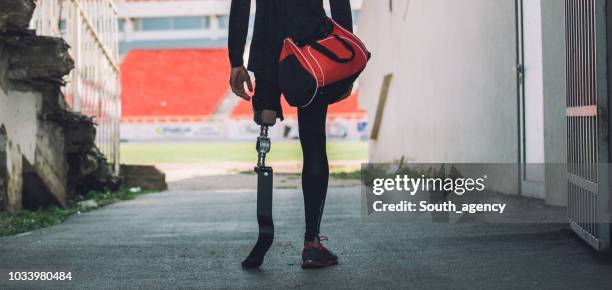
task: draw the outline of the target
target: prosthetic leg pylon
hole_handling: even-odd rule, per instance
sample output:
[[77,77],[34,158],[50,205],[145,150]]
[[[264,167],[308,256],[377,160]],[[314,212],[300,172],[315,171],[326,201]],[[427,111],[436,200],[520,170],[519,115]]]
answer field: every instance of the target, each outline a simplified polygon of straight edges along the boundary
[[254,170],[257,174],[257,217],[259,229],[259,234],[257,242],[249,255],[242,263],[242,267],[247,269],[258,268],[263,264],[264,257],[271,246],[274,238],[274,228],[272,214],[273,184],[273,169],[265,165],[266,155],[271,151],[271,142],[268,136],[268,126],[262,124],[260,135],[257,140],[256,148],[258,153],[258,163]]

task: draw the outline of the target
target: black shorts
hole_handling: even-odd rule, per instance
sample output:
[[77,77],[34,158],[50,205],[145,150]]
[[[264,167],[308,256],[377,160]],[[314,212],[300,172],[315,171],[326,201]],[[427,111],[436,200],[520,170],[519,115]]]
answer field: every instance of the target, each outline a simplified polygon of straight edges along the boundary
[[279,87],[276,81],[269,80],[256,73],[255,78],[255,82],[256,82],[254,95],[252,99],[252,104],[254,112],[260,112],[264,110],[271,110],[277,112],[277,118],[284,120],[281,103],[281,92]]
[[[277,112],[277,118],[284,119],[281,103],[281,99],[282,93],[276,80],[270,80],[262,75],[255,73],[255,92],[252,100],[253,110],[255,112],[260,112],[264,110],[271,110]],[[310,105],[312,106],[323,105],[329,105],[341,101],[347,97],[348,97],[353,86],[354,79],[347,79],[342,81],[338,82],[319,90],[314,100]]]

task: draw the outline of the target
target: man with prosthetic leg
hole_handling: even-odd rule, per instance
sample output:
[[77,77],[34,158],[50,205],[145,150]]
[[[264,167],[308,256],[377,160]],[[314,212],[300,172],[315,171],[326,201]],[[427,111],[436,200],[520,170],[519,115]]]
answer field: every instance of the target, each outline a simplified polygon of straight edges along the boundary
[[[244,268],[256,268],[262,265],[266,253],[273,241],[274,229],[272,218],[272,168],[265,165],[265,158],[271,146],[267,134],[268,128],[275,124],[276,119],[284,120],[281,99],[279,63],[286,37],[318,35],[323,18],[327,18],[322,0],[307,0],[293,1],[277,0],[271,1],[231,0],[228,40],[229,59],[231,64],[230,83],[233,93],[246,101],[251,101],[256,123],[261,126],[261,132],[258,142],[259,161],[256,170],[258,177],[258,197],[257,206],[259,230],[259,238],[248,258],[241,263]],[[320,235],[320,229],[328,187],[329,175],[329,165],[326,148],[326,122],[328,107],[331,100],[341,100],[350,95],[352,89],[346,88],[318,92],[309,105],[297,108],[300,142],[303,154],[302,185],[304,204],[305,233],[301,267],[306,268],[320,268],[338,264],[338,257],[320,242],[326,239]],[[329,2],[332,19],[346,31],[352,31],[352,12],[350,0],[334,0]],[[249,30],[252,2],[255,2],[255,24],[253,28],[248,64],[243,61],[245,46]],[[249,71],[253,72],[256,82],[256,87],[252,80]]]

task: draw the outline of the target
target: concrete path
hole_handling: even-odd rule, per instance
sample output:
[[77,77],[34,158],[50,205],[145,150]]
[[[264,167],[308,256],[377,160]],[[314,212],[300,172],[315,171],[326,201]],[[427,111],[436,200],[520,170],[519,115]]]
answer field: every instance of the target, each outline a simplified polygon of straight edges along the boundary
[[[277,238],[262,269],[257,271],[243,271],[238,264],[249,251],[256,237],[255,192],[231,191],[197,191],[167,192],[149,195],[70,218],[63,224],[18,236],[0,238],[0,289],[15,288],[103,288],[107,289],[234,288],[284,289],[289,288],[348,288],[377,289],[381,288],[510,289],[530,288],[535,289],[608,289],[612,283],[612,263],[599,258],[563,225],[515,225],[369,224],[361,222],[359,188],[335,188],[330,191],[323,230],[331,239],[327,245],[341,256],[341,265],[329,269],[304,271],[299,267],[303,225],[302,198],[298,190],[276,190],[275,211]],[[69,282],[22,282],[8,281],[8,271],[71,271],[73,280]]]

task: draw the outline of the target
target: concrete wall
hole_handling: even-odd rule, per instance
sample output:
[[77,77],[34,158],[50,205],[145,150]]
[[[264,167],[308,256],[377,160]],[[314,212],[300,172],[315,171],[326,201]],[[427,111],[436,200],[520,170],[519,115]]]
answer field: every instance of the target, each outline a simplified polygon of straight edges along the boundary
[[[19,89],[12,89],[10,85],[0,83],[0,126],[6,130],[6,144],[4,152],[5,157],[3,166],[6,171],[7,186],[6,184],[7,208],[12,211],[17,211],[21,209],[23,204],[23,192],[24,174],[27,168],[36,174],[44,184],[45,189],[54,197],[46,197],[40,192],[32,192],[28,195],[39,200],[48,199],[63,205],[67,196],[67,179],[68,167],[64,147],[64,129],[54,123],[42,120],[43,102],[43,93],[20,86]],[[4,77],[5,71],[0,71],[0,78]]]
[[40,94],[29,92],[8,91],[0,86],[0,124],[6,128],[6,137],[7,135],[5,165],[7,177],[6,193],[8,210],[16,211],[21,209],[22,199],[22,180],[23,157],[34,161],[34,154],[36,143],[36,118],[37,120],[36,108],[40,106]]
[[[42,38],[30,37],[0,45],[0,127],[4,136],[3,143],[0,173],[5,181],[0,187],[6,197],[5,206],[9,211],[19,211],[27,200],[32,205],[42,200],[57,204],[63,205],[66,199],[68,169],[63,144],[64,137],[63,130],[58,124],[47,121],[43,115],[50,115],[55,112],[49,104],[55,103],[59,90],[58,82],[48,85],[43,81],[55,72],[61,72],[63,67],[61,58],[65,49],[58,49],[52,44],[61,42]],[[27,173],[34,173],[43,184],[27,179]],[[37,189],[32,192],[24,191],[24,184]],[[39,83],[30,79],[39,78]]]
[[69,47],[62,38],[34,35],[27,29],[36,4],[34,0],[9,1],[10,5],[0,13],[0,89],[0,151],[0,206],[14,212],[23,208],[37,208],[50,205],[65,205],[66,199],[95,190],[115,190],[120,184],[119,180],[113,173],[95,144],[95,129],[93,121],[88,117],[68,110],[60,90],[66,77],[74,67],[74,62],[68,52]]
[[[368,112],[370,125],[374,119],[383,76],[389,73],[394,74],[385,108],[378,139],[371,141],[370,158],[372,162],[389,162],[405,157],[406,162],[419,163],[516,163],[518,158],[518,133],[517,79],[514,69],[516,61],[515,0],[491,0],[405,0],[392,2],[392,7],[386,2],[364,1],[359,32],[374,53],[371,64],[360,81],[362,95],[361,103]],[[505,182],[492,189],[507,192],[518,192],[518,173],[509,171],[496,173],[508,177]]]
[[[390,88],[377,140],[371,140],[370,153],[371,162],[392,162],[404,157],[408,163],[519,163],[521,151],[536,153],[531,159],[551,163],[563,163],[565,159],[565,116],[563,22],[563,1],[543,0],[536,13],[536,29],[529,32],[538,39],[529,43],[540,51],[534,89],[537,100],[528,99],[528,116],[535,117],[537,123],[529,122],[531,131],[523,133],[533,142],[532,148],[521,148],[521,134],[519,130],[519,120],[524,112],[519,110],[518,78],[515,69],[518,63],[517,52],[516,0],[397,0],[392,2],[364,1],[360,21],[359,32],[373,53],[373,59],[360,81],[361,96],[360,105],[367,110],[370,124],[374,121],[384,75],[394,74]],[[564,204],[565,192],[559,182],[564,174],[557,166],[540,177],[546,186],[546,199],[555,204]],[[492,189],[514,194],[521,193],[518,166],[510,166],[496,171],[495,175],[507,176],[502,183],[491,185]]]
[[8,83],[6,80],[8,56],[4,48],[0,46],[0,126],[5,131],[6,137],[3,165],[6,176],[5,195],[7,200],[5,201],[7,208],[12,211],[17,211],[21,209],[22,205],[22,191],[23,179],[22,175],[23,167],[23,157],[31,160],[35,160],[35,156],[37,125],[37,112],[41,109],[42,98],[40,93],[29,91],[17,91],[8,89]]
[[440,0],[393,1],[393,11],[389,12],[389,6],[377,1],[365,1],[361,17],[360,32],[371,47],[374,56],[372,62],[361,81],[363,104],[373,119],[383,74],[394,73],[394,80],[391,86],[382,122],[382,130],[377,141],[372,141],[370,157],[374,161],[391,161],[404,155],[409,162],[516,162],[518,153],[517,128],[517,100],[516,75],[513,69],[516,63],[516,48],[514,0],[458,0],[454,1]]

